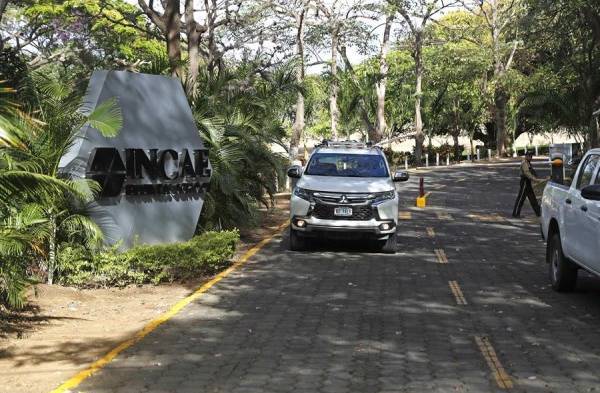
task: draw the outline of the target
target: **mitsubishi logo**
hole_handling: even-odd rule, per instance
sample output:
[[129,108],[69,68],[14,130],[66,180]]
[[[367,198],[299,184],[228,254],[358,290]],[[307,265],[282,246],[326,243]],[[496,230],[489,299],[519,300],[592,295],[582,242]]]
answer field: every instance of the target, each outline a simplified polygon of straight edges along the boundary
[[345,194],[343,195],[342,196],[340,200],[340,203],[347,203],[349,202],[346,195]]

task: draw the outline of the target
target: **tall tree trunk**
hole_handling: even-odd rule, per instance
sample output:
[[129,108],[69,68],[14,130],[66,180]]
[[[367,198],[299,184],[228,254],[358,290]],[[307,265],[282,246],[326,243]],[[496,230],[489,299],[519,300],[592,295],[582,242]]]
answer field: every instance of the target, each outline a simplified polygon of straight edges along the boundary
[[458,163],[460,163],[461,159],[461,155],[459,141],[459,136],[458,132],[455,132],[453,135],[454,151],[455,161]]
[[[600,111],[600,96],[598,96],[593,102],[591,106],[591,111],[589,127],[590,142],[591,148],[595,148],[600,147],[600,137],[599,133],[600,131],[599,127]],[[598,113],[595,116],[594,113]]]
[[496,155],[498,158],[506,156],[506,108],[508,100],[508,95],[502,86],[504,74],[511,61],[505,66],[503,58],[501,39],[501,32],[502,28],[498,13],[499,0],[492,0],[489,2],[491,14],[490,25],[491,29],[494,66],[494,77],[496,85],[494,93],[494,111],[496,130]]
[[422,164],[423,143],[424,140],[422,116],[421,111],[422,89],[423,66],[422,63],[422,46],[423,42],[422,31],[420,30],[415,33],[415,48],[414,52],[415,68],[416,81],[415,96],[415,118],[414,122],[415,136],[415,157],[416,165],[419,166]]
[[199,48],[200,40],[202,33],[198,28],[198,25],[194,18],[194,0],[185,0],[185,21],[187,37],[188,57],[188,66],[186,78],[186,90],[189,96],[193,97],[196,92],[197,80],[199,72],[199,59],[200,61]]
[[57,231],[56,218],[52,214],[49,219],[50,229],[49,245],[48,260],[47,285],[53,285],[54,278],[54,274],[56,267],[56,239]]
[[379,76],[379,80],[376,85],[377,103],[377,124],[376,133],[369,136],[372,142],[377,143],[382,140],[386,130],[385,107],[385,103],[387,82],[387,78],[389,66],[387,62],[387,56],[389,49],[389,43],[391,27],[394,18],[393,14],[386,17],[386,21],[380,53],[379,66],[380,64]]
[[[361,94],[359,98],[358,105],[360,112],[360,116],[362,120],[368,136],[370,141],[376,131],[376,127],[373,123],[369,117],[369,114],[367,110],[367,105],[365,101],[365,97]],[[347,51],[345,46],[340,47],[340,53],[344,62],[346,69],[350,76],[355,86],[359,86],[354,69],[347,55]]]
[[330,102],[331,130],[333,140],[338,140],[338,130],[337,128],[340,116],[337,102],[339,86],[338,88],[337,71],[337,59],[339,26],[336,25],[332,30],[331,45],[331,77]]
[[166,0],[164,15],[166,28],[167,48],[171,75],[174,77],[182,77],[181,60],[181,52],[180,21],[181,17],[180,8],[180,0]]
[[474,162],[475,162],[475,154],[473,140],[474,135],[472,134],[469,135],[470,149],[470,153],[471,161]]
[[494,100],[495,112],[496,134],[496,139],[497,157],[504,157],[506,154],[506,127],[507,111],[508,95],[502,88],[496,87],[495,95]]
[[[303,93],[300,90],[297,94],[296,109],[295,119],[292,128],[292,134],[290,142],[290,162],[296,159],[298,154],[299,144],[305,125],[305,105]],[[302,11],[297,14],[296,20],[297,34],[296,38],[297,46],[297,54],[298,60],[296,74],[296,80],[298,85],[302,85],[304,81],[305,73],[304,37],[305,15],[307,11],[306,6]]]
[[453,104],[454,120],[454,130],[452,134],[454,146],[454,151],[455,160],[458,164],[461,159],[461,155],[459,143],[460,129],[460,117],[459,104],[455,99]]
[[584,5],[582,3],[583,7],[581,9],[587,20],[591,28],[594,38],[595,43],[596,41],[596,46],[600,46],[600,15],[590,4]]
[[2,17],[9,2],[9,0],[0,0],[0,22],[2,19]]
[[589,126],[588,131],[588,141],[589,139],[590,148],[595,148],[599,147],[598,125],[598,120],[595,116],[591,115],[590,118]]
[[200,34],[193,33],[188,35],[188,67],[186,79],[186,88],[189,96],[194,97],[197,91],[197,82],[199,73],[200,57],[199,52]]

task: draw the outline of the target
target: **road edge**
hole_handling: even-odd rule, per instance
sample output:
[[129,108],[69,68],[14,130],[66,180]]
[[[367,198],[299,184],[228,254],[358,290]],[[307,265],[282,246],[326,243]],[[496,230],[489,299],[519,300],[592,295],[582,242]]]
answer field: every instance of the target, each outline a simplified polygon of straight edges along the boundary
[[122,342],[86,368],[73,376],[56,388],[50,391],[50,393],[67,393],[107,365],[122,352],[131,347],[176,315],[189,304],[200,297],[204,293],[227,276],[241,267],[252,257],[257,253],[274,238],[282,233],[288,226],[290,222],[287,221],[282,224],[271,234],[261,240],[243,254],[233,265],[221,272],[198,288],[190,295],[180,300],[176,303],[166,312],[157,317],[148,323],[140,330],[130,338]]

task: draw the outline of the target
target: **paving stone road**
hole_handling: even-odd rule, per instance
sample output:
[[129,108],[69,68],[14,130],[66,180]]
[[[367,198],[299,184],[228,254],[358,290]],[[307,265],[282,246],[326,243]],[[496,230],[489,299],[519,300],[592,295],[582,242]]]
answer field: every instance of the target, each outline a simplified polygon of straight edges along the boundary
[[526,204],[521,221],[509,217],[518,186],[518,169],[515,164],[475,168],[457,167],[424,173],[427,189],[433,193],[425,210],[413,208],[417,185],[416,177],[401,187],[404,197],[397,255],[376,254],[354,243],[322,242],[312,252],[289,252],[287,236],[274,240],[239,271],[231,274],[196,301],[77,388],[82,392],[319,392],[415,392],[600,392],[600,280],[584,274],[574,294],[558,294],[549,289],[544,245],[530,207]]

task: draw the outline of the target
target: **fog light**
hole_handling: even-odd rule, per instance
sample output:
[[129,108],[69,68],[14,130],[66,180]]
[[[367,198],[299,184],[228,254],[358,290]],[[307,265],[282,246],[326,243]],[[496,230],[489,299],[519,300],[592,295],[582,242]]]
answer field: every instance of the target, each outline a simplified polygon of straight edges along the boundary
[[387,223],[383,223],[385,224],[381,224],[380,227],[381,230],[386,231],[390,229],[391,229],[391,225]]
[[296,222],[296,226],[300,227],[301,228],[305,227],[306,223],[304,220],[297,220]]

